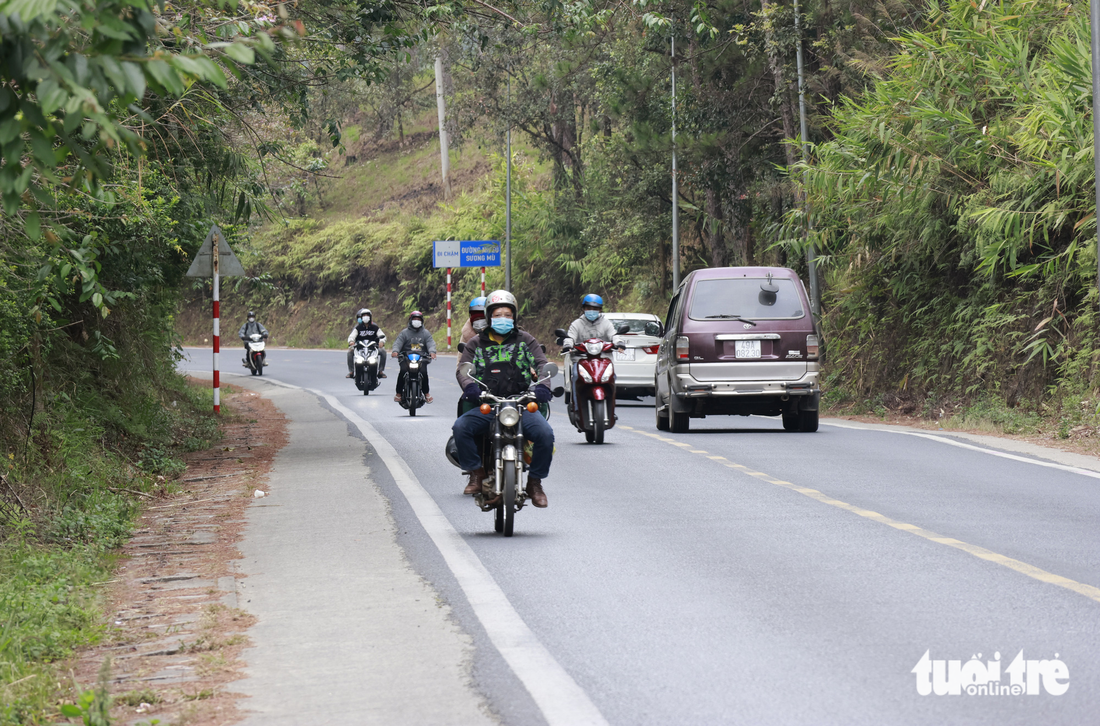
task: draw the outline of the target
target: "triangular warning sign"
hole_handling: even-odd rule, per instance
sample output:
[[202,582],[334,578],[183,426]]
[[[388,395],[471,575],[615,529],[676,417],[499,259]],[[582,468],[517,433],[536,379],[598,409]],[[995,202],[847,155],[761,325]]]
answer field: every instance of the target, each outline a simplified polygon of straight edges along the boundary
[[242,265],[229,246],[223,233],[217,225],[213,225],[186,274],[189,277],[213,277],[213,256],[212,251],[215,238],[218,245],[218,273],[220,277],[231,276],[244,276],[245,272]]

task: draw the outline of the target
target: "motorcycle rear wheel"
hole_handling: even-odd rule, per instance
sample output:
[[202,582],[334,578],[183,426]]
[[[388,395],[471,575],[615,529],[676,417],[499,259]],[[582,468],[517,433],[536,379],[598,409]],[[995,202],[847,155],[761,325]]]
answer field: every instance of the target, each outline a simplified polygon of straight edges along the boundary
[[503,536],[508,537],[513,537],[516,495],[518,472],[518,462],[505,462],[502,491],[502,502],[500,506],[503,516]]

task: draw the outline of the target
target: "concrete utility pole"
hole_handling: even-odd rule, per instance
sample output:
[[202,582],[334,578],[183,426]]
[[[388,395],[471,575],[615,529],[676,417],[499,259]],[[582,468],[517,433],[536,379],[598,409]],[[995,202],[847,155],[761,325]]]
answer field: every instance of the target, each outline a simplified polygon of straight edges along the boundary
[[449,181],[449,155],[448,140],[445,125],[445,107],[444,92],[443,65],[442,56],[437,56],[435,62],[435,72],[437,107],[441,153],[442,178],[444,195],[445,199],[451,199],[451,189]]
[[[800,16],[798,0],[794,0],[794,9],[795,27],[797,39],[797,64],[800,122],[800,131],[802,140],[803,162],[809,164],[809,149],[805,105],[803,71],[802,37],[800,26]],[[806,256],[810,289],[811,314],[819,316],[821,311],[820,304],[820,293],[816,271],[816,257],[812,239],[806,247]],[[813,227],[807,194],[805,202],[805,211],[807,218],[807,231],[812,233]],[[1100,0],[1091,0],[1095,3]]]
[[1098,24],[1100,20],[1100,0],[1090,0],[1091,50],[1092,62],[1093,117],[1094,135],[1094,169],[1096,204],[1097,221],[1097,250],[1098,256],[1097,283],[1100,288],[1100,28]]
[[[511,278],[511,256],[510,252],[511,238],[511,169],[512,163],[511,140],[511,126],[509,121],[506,133],[506,227],[505,254],[505,289],[512,292]],[[510,102],[510,87],[511,83],[509,77],[508,84],[508,99]]]
[[672,63],[672,197],[672,285],[674,293],[678,288],[680,279],[678,203],[677,157],[676,150],[676,81],[675,32],[673,23],[669,25],[672,29],[671,59]]

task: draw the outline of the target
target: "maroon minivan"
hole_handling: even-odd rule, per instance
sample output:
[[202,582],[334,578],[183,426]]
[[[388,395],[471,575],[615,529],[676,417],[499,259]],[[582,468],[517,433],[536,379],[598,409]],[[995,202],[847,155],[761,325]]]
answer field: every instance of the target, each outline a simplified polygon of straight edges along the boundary
[[812,315],[806,288],[794,270],[775,267],[730,267],[694,270],[684,279],[670,303],[655,367],[656,428],[681,433],[689,431],[689,419],[715,415],[754,415],[781,416],[786,431],[812,432],[818,430],[820,336]]

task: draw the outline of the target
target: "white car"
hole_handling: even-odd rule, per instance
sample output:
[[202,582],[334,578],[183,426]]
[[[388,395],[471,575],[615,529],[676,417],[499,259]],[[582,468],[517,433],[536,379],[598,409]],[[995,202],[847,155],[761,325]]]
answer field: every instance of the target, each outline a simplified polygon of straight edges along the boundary
[[614,351],[613,357],[616,376],[617,398],[634,398],[654,395],[654,379],[658,348],[663,330],[660,320],[656,315],[641,313],[630,313],[610,312],[603,315],[617,328],[624,323],[631,329],[626,334],[614,336],[613,342],[622,342],[627,348],[623,351]]

